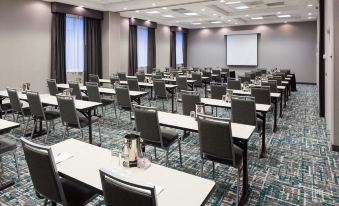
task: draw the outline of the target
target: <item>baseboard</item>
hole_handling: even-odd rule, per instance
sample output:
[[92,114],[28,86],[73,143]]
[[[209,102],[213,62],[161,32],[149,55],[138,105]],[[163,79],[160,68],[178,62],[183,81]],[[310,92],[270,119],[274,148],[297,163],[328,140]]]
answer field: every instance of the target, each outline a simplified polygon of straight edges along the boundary
[[332,151],[334,151],[339,152],[339,146],[335,145],[332,145]]
[[316,83],[304,82],[297,82],[297,84],[311,85],[316,85]]

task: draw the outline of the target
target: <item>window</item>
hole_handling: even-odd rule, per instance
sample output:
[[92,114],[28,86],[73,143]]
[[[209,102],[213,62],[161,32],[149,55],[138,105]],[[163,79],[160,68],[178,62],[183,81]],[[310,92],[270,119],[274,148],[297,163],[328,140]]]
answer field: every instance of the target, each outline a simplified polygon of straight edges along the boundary
[[176,64],[178,65],[182,65],[184,63],[183,60],[183,33],[181,32],[176,32]]
[[66,17],[66,72],[71,73],[79,73],[84,71],[84,19],[82,16],[68,15]]
[[138,63],[138,67],[147,67],[148,65],[148,28],[144,27],[138,27],[137,30],[137,47]]

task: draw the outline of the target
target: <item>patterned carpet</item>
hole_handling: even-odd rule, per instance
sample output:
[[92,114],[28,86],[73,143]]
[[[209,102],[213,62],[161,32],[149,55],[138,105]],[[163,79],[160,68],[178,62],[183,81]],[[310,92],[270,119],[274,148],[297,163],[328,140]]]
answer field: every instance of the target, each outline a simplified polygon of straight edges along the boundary
[[[293,93],[284,112],[284,117],[278,120],[278,129],[277,133],[272,133],[272,115],[268,116],[267,140],[268,158],[264,159],[258,159],[260,140],[258,134],[254,134],[249,143],[249,172],[250,194],[247,205],[339,205],[339,165],[337,161],[339,154],[330,150],[330,139],[326,132],[324,119],[319,118],[317,106],[318,102],[317,86],[308,85],[298,85],[298,92]],[[43,201],[38,199],[34,192],[22,150],[19,145],[18,151],[21,180],[16,180],[16,185],[0,193],[0,205],[42,205]],[[235,205],[236,193],[236,170],[227,166],[216,164],[216,176],[217,188],[208,201],[207,205]],[[124,112],[118,126],[113,111],[107,111],[102,128],[103,140],[103,147],[117,150],[121,147],[124,135],[130,131],[132,125],[128,119],[129,114]],[[169,156],[169,167],[177,169],[191,174],[198,175],[200,166],[199,148],[197,142],[197,134],[183,140],[183,166],[180,168],[178,151],[176,151]],[[13,157],[9,156],[3,159],[5,172],[1,175],[0,180],[16,176]],[[60,122],[56,127],[56,132],[52,133],[47,142],[51,145],[61,141],[62,128]],[[212,164],[206,163],[204,169],[204,177],[212,179]],[[158,164],[165,165],[164,153],[158,149],[157,159],[151,160]],[[18,129],[4,136],[18,141],[22,131]],[[103,205],[103,197],[99,197],[90,204],[93,205]],[[70,132],[70,137],[80,139],[78,131]],[[222,110],[218,115],[229,117],[229,112]],[[95,140],[98,141],[97,127],[93,127]],[[153,148],[147,148],[147,154],[153,157]],[[39,143],[44,143],[44,137],[33,140]],[[144,100],[143,104],[148,105],[148,101]]]

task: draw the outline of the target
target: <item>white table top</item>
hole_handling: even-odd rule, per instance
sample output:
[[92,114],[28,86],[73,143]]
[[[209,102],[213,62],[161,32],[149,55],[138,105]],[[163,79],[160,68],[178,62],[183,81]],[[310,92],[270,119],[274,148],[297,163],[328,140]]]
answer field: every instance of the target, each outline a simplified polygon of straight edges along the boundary
[[[218,107],[231,108],[231,103],[227,103],[226,101],[216,99],[206,98],[201,98],[201,102],[204,103],[209,106],[214,106]],[[270,110],[271,106],[272,105],[262,104],[256,104],[256,111],[261,112],[268,112]]]
[[[86,110],[92,108],[97,107],[102,105],[102,103],[87,101],[79,100],[75,100],[75,106],[77,110]],[[58,106],[57,100],[55,96],[52,96],[48,94],[40,94],[40,99],[43,104],[54,106]],[[27,100],[27,98],[26,94],[18,93],[19,99],[23,100]],[[1,91],[0,92],[0,96],[7,97],[8,97],[7,91],[5,90]]]
[[0,120],[0,132],[1,132],[11,129],[16,128],[20,126],[20,124],[13,122],[1,119]]
[[[251,95],[251,92],[247,91],[239,90],[233,90],[233,94],[240,95]],[[271,97],[278,98],[281,96],[281,93],[275,93],[271,92],[270,95],[271,93]]]
[[[99,87],[99,92],[102,94],[110,95],[114,95],[116,94],[115,89],[109,88]],[[149,93],[145,91],[130,91],[129,90],[130,96],[134,97],[137,96],[141,96],[146,95]],[[69,88],[69,85],[67,84],[58,84],[57,86],[58,88],[67,89]],[[80,90],[84,91],[88,91],[87,90],[86,86],[80,86]]]
[[[139,82],[138,85],[144,87],[153,87],[155,86],[151,83],[143,82]],[[178,87],[177,85],[169,84],[164,85],[167,87],[165,88],[174,88]],[[120,81],[121,86],[122,85],[126,85],[128,84],[127,81]]]
[[[162,78],[162,80],[170,82],[176,82],[176,78],[174,79],[166,78]],[[197,81],[195,80],[193,80],[189,79],[188,78],[187,83],[193,83]]]
[[92,186],[97,189],[102,190],[101,182],[99,173],[99,169],[103,168],[116,171],[128,178],[145,183],[151,184],[165,188],[157,197],[157,202],[159,206],[172,206],[177,205],[194,206],[201,205],[215,186],[215,182],[213,181],[162,166],[153,163],[147,170],[136,168],[124,168],[118,166],[118,157],[113,157],[110,150],[95,146],[74,139],[70,139],[63,142],[53,145],[52,148],[53,153],[56,154],[63,152],[74,156],[73,157],[58,164],[57,165],[58,172]]
[[111,83],[109,79],[99,79],[99,82],[102,83]]
[[[171,113],[158,111],[158,116],[160,125],[181,129],[186,129],[193,132],[198,132],[198,124],[195,118],[192,118],[192,117],[174,113]],[[255,126],[248,125],[235,123],[232,123],[231,126],[232,132],[232,136],[239,139],[246,140],[250,139],[250,138],[252,134],[255,130]]]

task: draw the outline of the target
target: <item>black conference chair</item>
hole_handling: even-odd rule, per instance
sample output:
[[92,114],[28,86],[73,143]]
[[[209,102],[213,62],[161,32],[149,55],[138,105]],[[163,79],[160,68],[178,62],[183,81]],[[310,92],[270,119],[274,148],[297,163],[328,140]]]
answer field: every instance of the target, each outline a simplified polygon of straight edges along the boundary
[[239,76],[239,78],[241,82],[242,83],[246,83],[244,82],[251,83],[251,81],[250,77],[246,76]]
[[20,179],[20,175],[18,163],[17,152],[16,153],[17,147],[16,142],[6,138],[1,138],[0,136],[0,160],[1,170],[0,174],[3,173],[4,173],[4,171],[2,159],[3,156],[12,155],[13,155],[14,160],[17,174],[18,178],[19,179]]
[[183,115],[185,115],[189,116],[191,111],[194,111],[195,113],[196,104],[201,102],[200,96],[198,92],[190,91],[183,91],[182,94],[182,107]]
[[254,97],[248,96],[232,96],[231,103],[231,116],[232,122],[241,124],[252,125],[257,127],[256,108],[255,100]]
[[130,180],[117,174],[113,174],[113,173],[105,169],[100,169],[100,175],[104,196],[105,204],[109,206],[117,205],[130,206],[136,206],[134,205],[143,206],[156,206],[156,193],[154,185],[149,185],[133,182]]
[[213,74],[212,78],[215,82],[219,82],[220,84],[221,80],[221,71],[218,69],[214,69],[216,70],[212,70],[212,76]]
[[[70,133],[68,132],[70,128],[78,129],[80,130],[82,139],[84,139],[83,129],[89,126],[89,122],[87,118],[85,116],[81,115],[76,111],[75,102],[74,97],[70,96],[57,95],[57,100],[60,111],[61,119],[63,124],[65,128],[63,135],[63,141],[67,132],[67,134],[68,135]],[[97,123],[98,125],[99,134],[100,142],[101,144],[101,131],[100,126],[99,117],[96,116],[92,116],[91,121],[92,125],[93,124]]]
[[153,81],[154,89],[154,96],[156,100],[156,106],[159,98],[162,102],[163,110],[165,110],[165,100],[167,103],[168,98],[168,94],[167,94],[165,81],[161,80],[155,80]]
[[277,81],[275,80],[269,80],[266,82],[262,82],[261,85],[263,86],[270,87],[270,92],[276,93],[278,92],[277,85]]
[[99,86],[100,84],[99,76],[95,74],[89,74],[89,82],[93,82],[98,84]]
[[213,99],[217,99],[221,100],[223,95],[227,94],[226,93],[226,85],[222,84],[211,84],[211,98]]
[[176,84],[178,85],[177,90],[178,93],[182,91],[184,91],[188,90],[187,78],[185,77],[177,77],[176,80]]
[[118,76],[120,81],[127,81],[127,78],[126,73],[122,72],[118,72]]
[[50,95],[55,96],[59,93],[57,86],[56,81],[55,79],[50,79],[46,81],[48,82],[47,83]]
[[203,86],[201,73],[199,72],[193,72],[192,75],[192,80],[195,80],[194,85],[194,86],[197,90],[197,88],[202,88]]
[[[23,125],[26,125],[30,120],[31,113],[29,107],[20,102],[19,96],[17,90],[15,89],[11,89],[7,88],[8,98],[9,96],[10,104],[12,109],[13,121],[20,123],[19,122],[19,117],[22,117],[23,123]],[[23,133],[24,137],[26,133],[26,127],[24,126]],[[16,113],[17,117],[15,119],[15,115]],[[27,116],[27,122],[26,119],[25,119]]]
[[[51,127],[53,127],[53,130],[55,130],[54,121],[60,117],[60,113],[57,111],[47,111],[44,109],[40,99],[40,96],[38,92],[28,91],[27,94],[27,98],[29,105],[30,110],[34,120],[34,125],[31,134],[31,138],[33,137],[35,128],[36,128],[38,120],[41,121],[45,121],[47,133],[46,134],[45,142],[47,142],[47,141]],[[26,128],[28,123],[27,121]]]
[[252,87],[251,90],[251,94],[254,98],[255,96],[255,102],[258,104],[266,104],[270,105],[271,104],[270,87],[266,87],[262,86],[263,87]]
[[118,82],[119,84],[120,81],[118,77],[110,77],[110,83],[113,89],[114,87],[116,82]]
[[88,100],[94,102],[98,102],[103,104],[102,108],[101,106],[102,111],[102,115],[105,116],[104,109],[105,107],[105,110],[108,106],[113,105],[114,113],[115,111],[115,115],[117,118],[115,102],[114,99],[101,97],[98,84],[93,82],[87,82],[86,85],[88,96]]
[[45,199],[45,206],[52,202],[52,205],[60,204],[64,206],[80,206],[85,205],[95,198],[97,196],[96,192],[92,189],[85,187],[67,179],[61,178],[58,174],[57,168],[54,159],[51,147],[49,147],[36,144],[37,143],[30,142],[24,138],[21,138],[21,142],[30,175],[35,190],[39,195]]
[[134,108],[136,128],[137,131],[140,132],[140,136],[142,139],[144,145],[149,145],[154,147],[155,159],[156,157],[156,148],[160,148],[166,151],[166,167],[168,164],[168,155],[175,150],[170,151],[170,147],[177,142],[179,149],[180,163],[182,166],[181,144],[180,140],[179,135],[175,130],[163,129],[160,128],[157,110],[156,108],[140,106],[141,105],[135,105]]
[[140,73],[136,74],[136,75],[138,83],[139,82],[145,82],[145,80],[146,78],[144,73]]
[[237,188],[237,201],[239,201],[239,190],[240,176],[242,169],[243,164],[242,157],[243,150],[234,144],[233,145],[233,140],[231,128],[231,121],[227,119],[218,118],[205,115],[198,115],[198,126],[200,145],[200,155],[202,160],[201,167],[201,176],[203,176],[203,170],[204,164],[206,160],[212,161],[213,165],[213,178],[215,175],[214,162],[218,163],[228,165],[238,169]]
[[128,88],[120,87],[116,88],[115,87],[117,101],[117,105],[119,110],[118,123],[119,124],[122,111],[126,111],[130,113],[130,120],[132,120],[132,106],[130,97],[129,90]]
[[129,90],[132,91],[140,91],[139,84],[138,85],[138,80],[136,79],[128,79],[127,81]]
[[67,83],[69,84],[69,88],[73,89],[71,91],[71,95],[76,97],[77,100],[88,100],[88,96],[82,93],[80,87],[79,83],[75,81],[71,81]]
[[236,90],[241,90],[241,82],[240,80],[228,79],[227,84],[227,89]]
[[7,102],[2,102],[2,104],[0,104],[0,113],[4,115],[3,118],[4,119],[6,119],[8,113],[12,111],[12,108],[10,102],[9,102],[5,101]]

